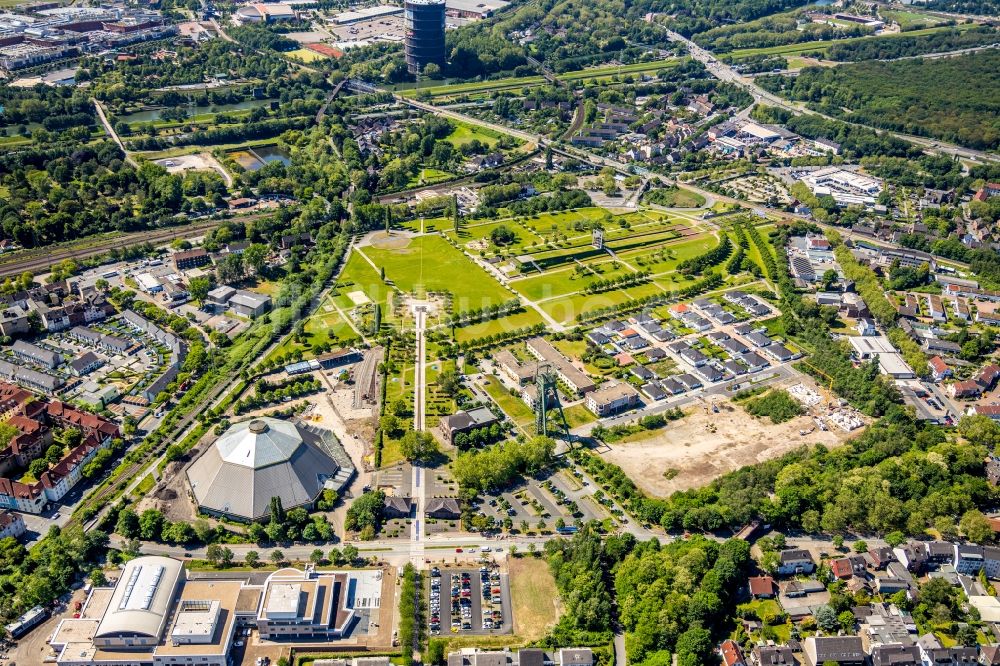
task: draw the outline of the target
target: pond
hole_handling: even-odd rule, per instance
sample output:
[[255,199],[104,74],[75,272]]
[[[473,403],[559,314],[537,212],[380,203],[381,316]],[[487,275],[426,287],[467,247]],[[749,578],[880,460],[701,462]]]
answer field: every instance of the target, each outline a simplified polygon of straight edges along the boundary
[[280,162],[287,166],[291,162],[289,153],[283,148],[273,144],[232,151],[228,153],[230,157],[246,170],[251,171],[255,171],[272,162]]
[[[209,113],[213,114],[246,110],[268,105],[275,100],[264,99],[262,100],[246,100],[236,103],[218,105],[187,107],[190,116]],[[160,119],[164,108],[155,108],[124,115],[119,118],[130,124],[154,122]]]

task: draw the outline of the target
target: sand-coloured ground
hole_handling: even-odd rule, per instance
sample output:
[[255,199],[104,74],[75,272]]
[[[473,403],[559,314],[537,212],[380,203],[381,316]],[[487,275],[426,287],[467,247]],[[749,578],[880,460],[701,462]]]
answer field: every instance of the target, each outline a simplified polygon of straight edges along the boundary
[[[740,467],[774,458],[806,444],[838,445],[859,432],[849,433],[838,430],[820,431],[810,416],[803,416],[779,425],[749,415],[740,407],[726,400],[718,401],[719,413],[704,405],[688,409],[688,415],[648,438],[637,441],[615,443],[600,450],[603,457],[620,467],[643,491],[652,496],[665,497],[676,491],[702,486],[715,478]],[[669,470],[677,470],[670,480],[663,475]],[[811,434],[803,435],[799,432],[811,429]]]

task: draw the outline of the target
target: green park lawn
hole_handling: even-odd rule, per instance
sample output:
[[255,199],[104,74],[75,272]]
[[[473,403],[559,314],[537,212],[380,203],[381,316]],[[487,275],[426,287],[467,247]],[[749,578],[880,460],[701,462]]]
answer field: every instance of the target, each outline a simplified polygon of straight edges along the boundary
[[452,123],[456,126],[453,130],[445,139],[457,148],[476,140],[489,148],[493,148],[499,140],[499,134],[488,129],[463,123]]
[[[386,280],[392,282],[396,288],[404,292],[422,294],[430,291],[451,292],[453,296],[453,311],[457,312],[503,302],[511,299],[513,295],[507,291],[491,276],[439,236],[431,235],[402,240],[399,247],[389,247],[367,246],[358,250],[371,259],[374,264],[385,269]],[[376,271],[369,264],[368,268],[377,283],[382,284]],[[368,294],[375,301],[376,295]]]
[[[504,220],[495,222],[461,225],[457,234],[452,226],[445,234],[462,245],[475,241],[489,240],[491,233],[500,226],[505,227],[514,233],[516,237],[516,242],[502,249],[518,253],[532,243],[541,243],[540,237],[511,220]],[[490,251],[494,251],[499,248],[491,244]]]
[[460,343],[467,341],[535,325],[543,321],[542,317],[534,308],[529,308],[519,313],[487,321],[456,328],[455,333],[455,340]]
[[526,432],[534,430],[534,412],[517,396],[511,395],[506,387],[497,378],[487,377],[483,382],[484,388],[490,397],[519,429]]
[[574,293],[584,290],[592,282],[599,279],[608,279],[633,272],[620,263],[618,268],[614,268],[611,260],[605,257],[599,262],[586,262],[585,264],[589,270],[585,273],[578,273],[575,269],[575,265],[565,267],[511,282],[511,286],[517,291],[533,301],[537,301],[558,296]]

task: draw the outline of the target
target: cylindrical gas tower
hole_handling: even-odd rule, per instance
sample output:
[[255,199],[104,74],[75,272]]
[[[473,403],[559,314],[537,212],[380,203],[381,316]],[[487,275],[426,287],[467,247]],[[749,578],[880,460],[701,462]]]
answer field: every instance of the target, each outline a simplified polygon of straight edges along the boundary
[[405,0],[404,8],[405,36],[405,59],[410,73],[418,73],[429,63],[445,65],[445,0]]

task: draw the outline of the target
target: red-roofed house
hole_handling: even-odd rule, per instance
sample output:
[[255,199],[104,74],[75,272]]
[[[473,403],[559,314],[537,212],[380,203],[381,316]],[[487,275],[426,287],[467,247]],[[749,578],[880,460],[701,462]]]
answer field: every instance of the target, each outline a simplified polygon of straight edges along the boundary
[[975,377],[974,381],[981,386],[984,391],[991,390],[1000,378],[1000,366],[995,364],[991,364],[984,367]]
[[749,578],[749,588],[751,596],[755,598],[773,598],[775,595],[775,583],[773,578],[769,576],[758,576]]
[[832,575],[839,579],[847,579],[851,578],[855,575],[864,575],[866,568],[866,562],[863,556],[856,555],[837,559],[831,561],[830,566]]
[[971,380],[957,381],[948,387],[948,391],[954,398],[971,398],[979,396],[982,390],[979,384]]
[[976,405],[970,408],[967,413],[973,415],[983,415],[995,421],[1000,421],[1000,405],[994,405]]
[[934,356],[928,361],[932,372],[932,376],[935,381],[940,381],[952,375],[952,371],[939,356]]
[[728,639],[720,645],[720,650],[722,657],[723,664],[726,666],[746,666],[746,660],[738,644],[730,639]]

